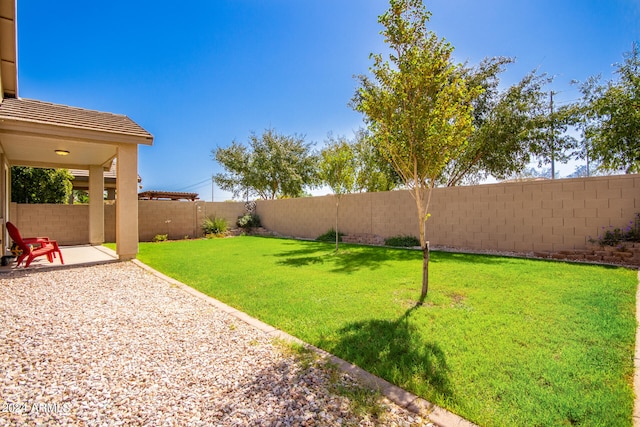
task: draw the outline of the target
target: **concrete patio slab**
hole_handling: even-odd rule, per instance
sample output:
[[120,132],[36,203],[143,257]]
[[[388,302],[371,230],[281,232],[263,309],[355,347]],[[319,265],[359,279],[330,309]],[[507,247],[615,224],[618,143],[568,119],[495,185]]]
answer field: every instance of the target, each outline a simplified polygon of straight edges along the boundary
[[[49,263],[46,257],[40,257],[35,259],[27,269],[60,268],[78,266],[86,266],[118,261],[118,257],[115,251],[102,246],[80,245],[76,246],[64,246],[60,247],[64,264],[61,263],[59,258],[54,258],[53,263]],[[24,270],[24,264],[18,267],[14,260],[7,266],[0,266],[0,273],[9,273],[17,269]]]

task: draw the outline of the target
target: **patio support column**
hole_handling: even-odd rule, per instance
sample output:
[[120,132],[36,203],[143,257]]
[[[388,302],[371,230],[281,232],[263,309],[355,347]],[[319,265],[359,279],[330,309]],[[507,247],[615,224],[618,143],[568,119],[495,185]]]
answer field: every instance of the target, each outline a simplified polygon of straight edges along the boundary
[[135,258],[138,251],[138,194],[137,169],[138,149],[137,144],[119,144],[117,150],[117,160],[116,164],[117,168],[116,191],[116,250],[121,260],[126,260]]
[[104,243],[104,187],[103,168],[99,165],[91,165],[89,171],[89,239],[91,245],[99,245]]
[[10,167],[7,162],[5,154],[0,152],[0,216],[1,220],[0,227],[0,251],[0,255],[5,255],[6,250],[9,241],[5,226],[6,222],[13,219],[9,217],[10,195]]

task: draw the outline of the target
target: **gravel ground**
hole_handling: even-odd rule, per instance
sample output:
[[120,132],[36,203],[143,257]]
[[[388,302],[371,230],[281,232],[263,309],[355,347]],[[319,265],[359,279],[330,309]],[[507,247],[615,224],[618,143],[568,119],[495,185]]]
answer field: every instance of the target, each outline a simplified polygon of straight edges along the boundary
[[117,263],[91,267],[13,273],[0,276],[0,425],[62,425],[237,426],[430,425],[426,420],[383,399],[379,399],[376,414],[358,412],[346,397],[336,394],[336,383],[348,388],[355,384],[347,375],[336,375],[316,364],[309,366],[286,351],[262,332],[220,311],[203,301],[129,263]]

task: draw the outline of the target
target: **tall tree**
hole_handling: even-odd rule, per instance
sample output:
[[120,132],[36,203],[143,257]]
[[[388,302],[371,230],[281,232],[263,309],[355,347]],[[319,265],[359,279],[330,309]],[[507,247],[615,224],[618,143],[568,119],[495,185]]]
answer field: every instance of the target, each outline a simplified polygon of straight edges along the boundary
[[519,82],[503,90],[499,89],[500,80],[499,76],[513,60],[505,57],[485,58],[477,67],[465,67],[463,72],[470,86],[479,86],[484,89],[473,101],[473,132],[462,155],[450,163],[443,177],[442,185],[453,186],[465,183],[476,183],[490,176],[501,179],[523,170],[539,151],[540,141],[545,141],[548,137],[548,97],[543,88],[551,79],[534,71],[530,72]]
[[555,168],[557,162],[564,163],[570,159],[573,154],[573,150],[577,147],[577,141],[571,134],[567,132],[569,127],[573,125],[574,121],[572,110],[569,106],[565,106],[558,108],[554,103],[554,97],[555,94],[552,90],[548,95],[548,113],[542,116],[542,122],[546,130],[530,143],[530,152],[538,158],[538,168],[549,163],[551,170],[550,176],[555,179],[557,175]]
[[356,185],[356,161],[353,148],[345,138],[337,138],[329,137],[327,144],[321,152],[321,157],[319,165],[319,170],[320,180],[327,185],[333,190],[336,203],[335,232],[336,232],[336,252],[339,248],[339,230],[338,226],[339,210],[339,205],[341,198],[344,194],[352,193],[355,189]]
[[299,197],[303,195],[305,187],[314,185],[316,178],[315,168],[318,158],[312,153],[310,144],[305,143],[303,137],[282,135],[269,128],[260,137],[255,134],[250,134],[248,147],[235,141],[228,148],[218,148],[212,151],[214,159],[223,166],[226,172],[214,175],[214,181],[224,190],[232,192],[234,197],[245,195],[254,195],[264,199],[274,199],[280,197]]
[[[599,85],[599,76],[591,76],[585,82],[581,82],[574,80],[571,84],[579,84],[579,89],[582,94],[582,98],[576,102],[567,106],[572,117],[572,124],[579,133],[581,138],[577,145],[578,149],[574,153],[575,158],[585,160],[585,168],[586,176],[590,176],[593,169],[592,164],[594,160],[592,145],[588,134],[591,128],[596,125],[595,117],[592,111],[592,107]],[[602,171],[601,165],[598,163],[597,168]]]
[[429,243],[426,239],[426,228],[432,192],[447,166],[463,152],[466,142],[472,131],[472,101],[482,90],[478,87],[469,87],[459,66],[451,62],[452,46],[427,29],[426,25],[430,15],[420,0],[391,0],[389,10],[378,18],[384,27],[382,34],[391,51],[387,62],[380,53],[371,55],[375,64],[369,69],[373,75],[373,80],[366,76],[359,76],[360,86],[352,102],[356,110],[362,112],[379,149],[401,177],[416,203],[418,218],[420,242],[423,249],[423,274],[421,300],[426,297],[428,290]]
[[584,97],[579,105],[579,111],[583,116],[583,135],[587,152],[602,163],[601,167],[608,170],[624,170],[628,173],[640,173],[640,49],[637,43],[633,43],[631,51],[624,54],[624,62],[616,65],[617,79],[610,81],[605,84],[600,84],[599,77],[592,77],[580,86]]
[[15,166],[11,168],[11,201],[19,203],[49,203],[64,204],[68,203],[72,190],[72,185],[71,181],[73,177],[67,169],[50,169]]
[[379,145],[375,143],[371,134],[365,129],[360,129],[356,132],[354,141],[352,145],[357,165],[356,174],[356,191],[376,192],[381,191],[389,191],[394,189],[401,185],[401,179],[392,166],[385,157],[379,150]]

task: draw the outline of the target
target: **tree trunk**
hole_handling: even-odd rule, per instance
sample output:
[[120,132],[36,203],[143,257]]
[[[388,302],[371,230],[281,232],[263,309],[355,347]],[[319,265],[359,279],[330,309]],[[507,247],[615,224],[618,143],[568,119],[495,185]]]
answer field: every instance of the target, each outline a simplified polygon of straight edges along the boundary
[[430,251],[429,247],[429,243],[430,242],[426,241],[423,247],[423,255],[422,288],[420,300],[420,303],[423,303],[426,298],[428,290],[428,275],[429,255],[430,257],[429,251]]
[[338,223],[339,203],[340,199],[337,195],[336,198],[336,225],[335,229],[336,241],[336,253],[339,249],[339,240]]
[[423,252],[422,286],[420,300],[419,299],[421,305],[426,298],[428,290],[428,273],[429,251],[429,241],[426,240],[426,214],[423,208],[421,199],[418,193],[416,193],[416,200],[420,219],[419,224],[419,234],[420,242]]

